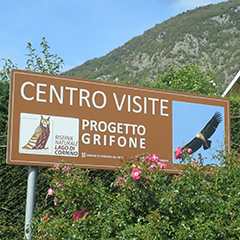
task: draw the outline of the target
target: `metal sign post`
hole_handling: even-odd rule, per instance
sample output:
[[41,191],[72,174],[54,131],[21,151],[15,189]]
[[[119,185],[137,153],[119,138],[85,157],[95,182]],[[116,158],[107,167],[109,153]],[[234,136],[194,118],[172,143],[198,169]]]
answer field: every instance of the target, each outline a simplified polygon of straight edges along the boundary
[[27,239],[31,239],[32,230],[31,225],[31,219],[34,213],[35,199],[36,180],[37,178],[37,167],[33,166],[29,166],[28,170],[28,174],[27,193],[26,204],[25,223],[25,238]]

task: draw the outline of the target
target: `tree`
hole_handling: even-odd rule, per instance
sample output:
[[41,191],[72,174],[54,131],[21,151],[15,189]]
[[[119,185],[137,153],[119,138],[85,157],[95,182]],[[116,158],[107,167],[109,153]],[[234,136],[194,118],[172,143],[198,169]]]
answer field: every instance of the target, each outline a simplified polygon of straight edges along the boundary
[[1,60],[5,61],[4,65],[2,70],[0,70],[0,81],[3,82],[9,82],[10,80],[11,69],[17,68],[17,64],[13,64],[12,60],[10,59],[3,59],[5,58],[1,59]]
[[[6,164],[6,144],[7,140],[5,136],[7,135],[8,110],[9,86],[11,70],[19,67],[9,59],[3,59],[5,63],[0,73],[0,136],[2,136],[0,139],[0,150],[0,190],[1,194],[0,199],[1,204],[0,213],[0,239],[22,239],[23,235],[24,218],[26,197],[27,177],[27,168],[23,166],[14,166]],[[29,41],[27,44],[28,54],[26,54],[28,58],[26,62],[26,66],[25,70],[58,75],[61,74],[61,69],[63,66],[63,59],[56,54],[51,54],[49,51],[50,48],[44,36],[40,44],[42,50],[38,54]],[[43,189],[50,183],[44,176],[46,168],[40,167],[42,168],[38,168],[38,178],[36,188],[36,208],[39,202],[40,203],[44,202],[44,196]]]
[[29,50],[29,54],[26,55],[30,58],[28,58],[26,64],[26,70],[35,72],[39,72],[53,74],[57,75],[62,74],[60,70],[63,66],[63,59],[56,54],[51,54],[49,51],[50,47],[49,46],[44,36],[40,45],[42,47],[42,51],[39,53],[43,55],[43,57],[39,56],[39,54],[36,54],[36,49],[33,48],[31,43],[29,41],[27,44],[27,49]]
[[240,113],[240,92],[231,92],[228,97],[230,100],[230,104],[231,122],[231,141],[232,145],[231,148],[239,152],[240,154],[240,117],[239,119]]
[[192,64],[187,64],[182,67],[175,67],[174,65],[170,65],[168,70],[166,74],[160,75],[154,82],[150,82],[145,80],[140,83],[141,86],[161,89],[165,90],[169,90],[197,94],[212,96],[219,96],[221,89],[214,81],[216,73],[213,71],[209,71],[205,73],[201,70],[200,66]]
[[[46,73],[51,74],[60,75],[61,73],[61,68],[63,68],[64,63],[63,59],[56,54],[51,54],[49,51],[50,48],[47,41],[46,41],[45,37],[42,37],[42,42],[41,40],[40,45],[42,49],[40,53],[36,53],[36,50],[29,41],[27,44],[27,47],[26,47],[29,51],[29,53],[25,55],[29,57],[28,58],[26,62],[26,66],[25,70],[29,71]],[[17,64],[14,64],[11,59],[4,59],[5,63],[2,70],[0,70],[0,81],[7,82],[11,81],[10,80],[11,69],[18,69]]]

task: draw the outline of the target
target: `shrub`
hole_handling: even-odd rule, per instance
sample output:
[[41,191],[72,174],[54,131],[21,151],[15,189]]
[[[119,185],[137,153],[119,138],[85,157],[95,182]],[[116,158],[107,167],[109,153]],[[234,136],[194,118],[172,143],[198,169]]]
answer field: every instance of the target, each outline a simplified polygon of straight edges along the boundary
[[218,156],[223,164],[222,168],[211,165],[203,166],[200,159],[188,161],[183,171],[176,175],[164,173],[165,164],[159,161],[156,155],[145,154],[126,160],[123,168],[114,171],[115,179],[110,185],[104,186],[102,180],[90,177],[89,171],[58,163],[50,171],[54,171],[51,187],[48,191],[47,199],[53,202],[52,206],[33,219],[33,239],[164,239],[236,239],[240,237],[240,217],[238,213],[240,205],[240,178],[239,154],[235,152],[225,154],[221,152]]

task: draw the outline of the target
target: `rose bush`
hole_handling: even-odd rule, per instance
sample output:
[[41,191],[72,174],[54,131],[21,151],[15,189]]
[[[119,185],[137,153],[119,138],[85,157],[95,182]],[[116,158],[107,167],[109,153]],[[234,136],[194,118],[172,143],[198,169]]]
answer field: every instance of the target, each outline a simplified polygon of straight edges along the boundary
[[161,162],[157,155],[143,154],[124,161],[124,167],[114,171],[116,179],[110,184],[103,184],[102,180],[91,177],[88,170],[84,170],[61,163],[56,164],[49,170],[54,173],[50,188],[46,190],[47,201],[52,201],[52,206],[44,210],[42,215],[35,216],[33,220],[33,239],[187,239],[240,239],[240,218],[239,214],[240,204],[240,157],[237,152],[227,153],[219,152],[218,157],[220,162],[224,162],[220,168],[212,165],[202,166],[200,155],[198,159],[192,159],[187,149],[181,152],[189,158],[184,169],[176,175],[168,174],[164,171],[167,163]]

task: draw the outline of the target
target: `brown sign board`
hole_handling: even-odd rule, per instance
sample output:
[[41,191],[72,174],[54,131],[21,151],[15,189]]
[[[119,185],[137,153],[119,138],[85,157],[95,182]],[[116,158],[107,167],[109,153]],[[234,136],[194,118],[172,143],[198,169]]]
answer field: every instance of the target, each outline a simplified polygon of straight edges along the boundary
[[[220,112],[223,119],[210,139],[215,142],[213,138],[219,132],[223,139],[226,129],[230,129],[229,99],[197,95],[110,83],[62,76],[58,76],[12,69],[11,77],[9,111],[9,121],[7,163],[18,165],[49,166],[63,159],[66,163],[74,163],[81,168],[113,169],[121,165],[121,159],[144,153],[156,154],[167,165],[166,172],[177,173],[180,164],[174,160],[174,152],[177,145],[182,145],[185,140],[180,138],[190,131],[192,139],[201,129],[196,127],[192,130],[195,125],[200,124],[201,128],[209,121],[216,112]],[[228,142],[231,137],[228,135]],[[203,122],[198,123],[203,118]]]

